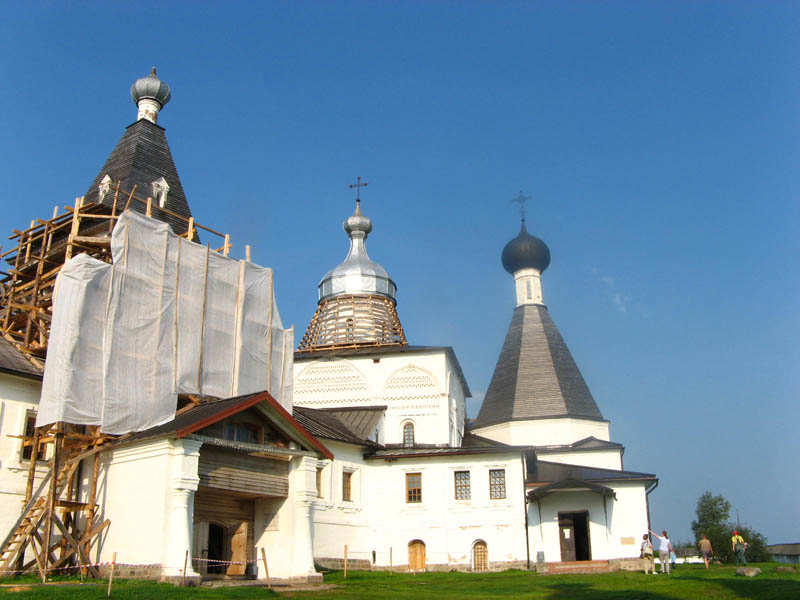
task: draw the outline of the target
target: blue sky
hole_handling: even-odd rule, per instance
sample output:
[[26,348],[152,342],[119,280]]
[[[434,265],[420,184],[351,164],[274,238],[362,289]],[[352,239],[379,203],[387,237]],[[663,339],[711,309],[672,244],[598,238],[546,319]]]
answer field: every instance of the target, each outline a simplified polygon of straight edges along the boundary
[[0,27],[3,133],[0,149],[0,175],[5,195],[0,227],[8,233],[83,195],[124,130],[137,116],[127,88],[154,65],[174,95],[160,116],[196,220],[232,235],[236,256],[250,243],[255,261],[273,267],[283,321],[296,324],[298,340],[315,310],[317,282],[346,255],[347,239],[340,226],[355,204],[346,184],[364,176],[363,209],[376,225],[367,247],[398,284],[398,312],[412,344],[453,345],[473,392],[470,413],[474,417],[494,368],[514,305],[513,281],[500,266],[500,251],[519,230],[518,210],[510,201],[522,189],[533,198],[528,207],[528,229],[548,243],[553,259],[543,278],[545,301],[611,427],[612,439],[626,445],[625,468],[657,473],[661,481],[651,500],[654,528],[670,530],[673,539],[688,540],[696,501],[706,489],[725,496],[745,521],[776,542],[800,542],[800,453],[798,273],[800,87],[798,83],[800,6],[789,2],[376,2],[6,3]]

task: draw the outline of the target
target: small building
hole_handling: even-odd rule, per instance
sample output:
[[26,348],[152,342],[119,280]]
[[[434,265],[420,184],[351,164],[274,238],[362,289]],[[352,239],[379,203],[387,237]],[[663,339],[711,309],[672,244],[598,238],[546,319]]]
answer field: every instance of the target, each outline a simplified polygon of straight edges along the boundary
[[775,544],[767,546],[768,551],[770,552],[774,561],[783,563],[794,564],[800,564],[800,543],[788,543],[784,544]]

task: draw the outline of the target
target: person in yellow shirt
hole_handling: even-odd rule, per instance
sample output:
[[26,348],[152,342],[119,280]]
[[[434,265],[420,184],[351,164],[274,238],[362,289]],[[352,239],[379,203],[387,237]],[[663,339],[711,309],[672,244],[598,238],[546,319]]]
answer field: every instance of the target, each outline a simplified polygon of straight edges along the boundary
[[738,565],[740,561],[746,566],[747,562],[745,556],[745,542],[742,536],[738,534],[738,530],[734,530],[733,535],[731,539],[733,552],[734,552],[736,563]]

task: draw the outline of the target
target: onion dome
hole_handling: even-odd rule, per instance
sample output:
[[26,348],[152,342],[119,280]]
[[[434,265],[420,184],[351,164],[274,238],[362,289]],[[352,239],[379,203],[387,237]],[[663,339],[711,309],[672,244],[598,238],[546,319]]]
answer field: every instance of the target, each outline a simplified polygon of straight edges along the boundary
[[171,95],[170,87],[156,76],[156,69],[154,66],[150,75],[140,78],[131,86],[130,91],[133,101],[138,105],[140,100],[145,99],[150,99],[158,102],[161,108],[169,102]]
[[541,239],[528,233],[523,219],[520,233],[503,248],[501,260],[504,268],[512,275],[523,269],[534,269],[541,273],[550,265],[550,252],[548,247]]
[[138,79],[130,88],[131,97],[138,108],[138,115],[137,120],[145,119],[153,123],[157,123],[158,112],[164,107],[171,97],[170,87],[156,76],[156,70],[154,66],[151,74],[145,77]]
[[362,214],[359,201],[354,212],[343,224],[343,228],[350,238],[350,250],[345,260],[330,271],[324,276],[319,285],[319,296],[320,302],[334,296],[371,294],[386,296],[394,302],[396,293],[396,286],[384,268],[370,259],[365,248],[365,241],[373,227],[371,219]]

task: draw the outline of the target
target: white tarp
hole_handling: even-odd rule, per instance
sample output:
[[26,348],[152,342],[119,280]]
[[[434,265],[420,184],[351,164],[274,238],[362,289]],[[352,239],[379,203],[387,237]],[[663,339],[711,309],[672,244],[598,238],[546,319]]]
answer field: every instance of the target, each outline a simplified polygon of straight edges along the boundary
[[113,264],[106,264],[81,254],[68,262],[59,273],[37,426],[59,421],[100,426],[105,433],[118,434],[145,429],[174,419],[178,392],[227,398],[267,390],[291,413],[291,379],[294,341],[292,329],[284,330],[275,304],[271,269],[228,258],[173,234],[167,224],[130,212],[124,212],[113,230],[111,247]]

